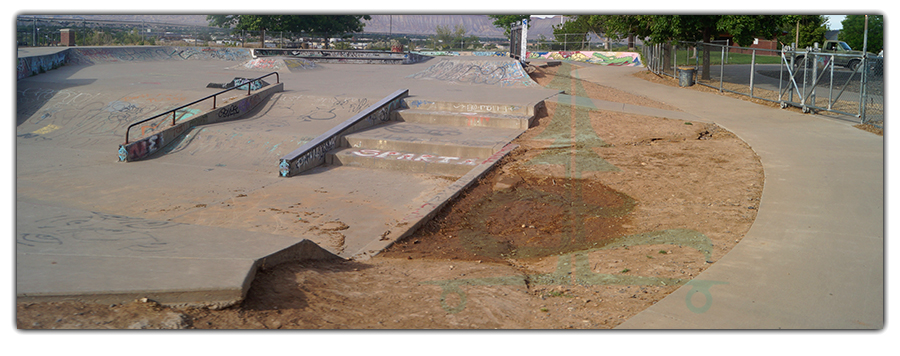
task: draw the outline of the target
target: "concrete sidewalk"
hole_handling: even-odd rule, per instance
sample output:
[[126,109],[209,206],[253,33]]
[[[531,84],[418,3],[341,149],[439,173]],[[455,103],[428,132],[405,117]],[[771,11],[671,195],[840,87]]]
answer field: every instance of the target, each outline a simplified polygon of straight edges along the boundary
[[[750,145],[759,156],[764,167],[766,180],[756,221],[741,242],[695,280],[619,326],[623,329],[880,329],[884,327],[885,310],[884,171],[884,138],[852,127],[851,122],[773,108],[719,95],[650,83],[631,75],[643,68],[589,66],[573,72],[576,77],[624,91],[649,97],[681,109],[698,121],[715,123],[733,132]],[[651,109],[643,110],[631,107],[628,112],[666,117],[666,113]],[[678,119],[689,119],[683,113],[671,112]]]

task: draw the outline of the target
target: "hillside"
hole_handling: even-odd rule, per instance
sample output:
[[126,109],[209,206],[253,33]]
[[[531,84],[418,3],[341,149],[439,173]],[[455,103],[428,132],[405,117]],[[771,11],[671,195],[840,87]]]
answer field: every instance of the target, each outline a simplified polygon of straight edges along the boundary
[[[458,25],[462,25],[467,30],[466,35],[473,35],[481,37],[504,37],[503,31],[492,24],[493,20],[486,15],[372,15],[372,20],[366,22],[364,32],[371,33],[383,33],[429,35],[434,34],[437,26],[444,26],[452,30]],[[540,18],[532,18],[529,30],[529,39],[535,39],[542,34],[547,37],[552,37],[552,25],[560,23],[558,17],[544,19]]]
[[[434,34],[437,26],[443,26],[453,30],[458,25],[462,25],[466,30],[466,35],[473,35],[481,37],[503,37],[503,31],[497,28],[492,24],[493,20],[486,15],[372,15],[372,20],[365,21],[366,25],[364,29],[364,33],[384,33],[426,35]],[[91,15],[46,15],[42,14],[36,16],[53,18],[116,21],[126,21],[204,26],[208,25],[205,15],[165,15],[143,14]],[[559,23],[559,17],[551,18],[532,18],[528,39],[535,39],[540,35],[552,38],[552,26]],[[30,16],[25,14],[21,16]]]

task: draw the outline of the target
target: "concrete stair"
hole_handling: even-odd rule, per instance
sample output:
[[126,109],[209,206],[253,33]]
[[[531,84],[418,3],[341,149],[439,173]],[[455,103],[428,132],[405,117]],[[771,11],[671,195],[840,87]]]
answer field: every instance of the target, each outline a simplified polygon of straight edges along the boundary
[[405,108],[391,112],[392,121],[344,136],[341,147],[330,152],[326,158],[326,164],[381,169],[389,169],[415,173],[424,173],[450,177],[461,177],[499,151],[527,129],[534,115],[533,108],[505,105],[438,102],[405,99]]
[[443,111],[432,111],[412,109],[395,110],[392,114],[392,120],[405,122],[427,124],[439,124],[451,126],[476,127],[508,128],[515,129],[526,129],[530,126],[530,116],[510,115],[491,113],[475,113]]

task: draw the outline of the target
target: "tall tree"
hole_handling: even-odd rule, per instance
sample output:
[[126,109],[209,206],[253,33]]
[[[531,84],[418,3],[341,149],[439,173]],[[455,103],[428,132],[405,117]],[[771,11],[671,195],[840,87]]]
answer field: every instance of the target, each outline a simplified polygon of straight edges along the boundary
[[[522,20],[530,19],[530,15],[489,15],[487,16],[495,20],[491,23],[496,27],[504,30],[505,36],[510,36],[512,27],[515,25],[520,24]],[[530,21],[528,24],[528,28],[530,28]]]
[[362,20],[371,20],[370,15],[208,15],[207,20],[211,26],[226,28],[234,28],[239,30],[258,31],[282,31],[316,33],[325,38],[330,38],[337,34],[349,33],[362,31],[365,25]]
[[594,32],[590,22],[592,15],[563,15],[570,20],[557,25],[552,26],[554,36],[557,42],[564,42],[563,49],[575,49],[574,47],[567,44],[574,42],[579,43],[582,48],[590,33]]
[[[864,41],[865,15],[847,15],[841,23],[843,27],[839,35],[839,39],[846,42],[850,47],[856,50],[862,50]],[[876,53],[880,52],[884,46],[884,42],[883,15],[868,15],[868,25],[867,52]]]
[[634,17],[635,23],[633,28],[650,43],[670,43],[676,41],[700,41],[705,42],[703,54],[703,65],[702,78],[708,80],[710,72],[709,56],[710,52],[709,44],[716,35],[723,34],[729,34],[738,45],[749,45],[755,37],[775,38],[777,31],[785,22],[785,15],[638,15]]
[[787,33],[778,37],[778,41],[785,44],[797,43],[797,48],[802,49],[802,48],[811,47],[816,43],[822,44],[825,39],[825,34],[828,30],[827,18],[822,15],[785,15],[781,33]]

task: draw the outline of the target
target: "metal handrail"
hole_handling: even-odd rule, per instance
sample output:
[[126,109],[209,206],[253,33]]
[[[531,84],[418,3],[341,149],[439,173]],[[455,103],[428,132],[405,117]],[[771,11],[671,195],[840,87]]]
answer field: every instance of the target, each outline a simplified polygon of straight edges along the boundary
[[[216,109],[216,97],[221,94],[234,90],[239,89],[242,84],[210,95],[192,102],[167,111],[157,115],[134,123],[127,127],[125,137],[125,144],[129,144],[129,135],[131,128],[137,125],[153,120],[171,113],[172,115],[172,126],[176,125],[177,111],[211,98],[213,99],[213,109]],[[257,81],[274,74],[276,77],[276,84],[280,83],[280,77],[278,72],[273,72],[254,79],[249,79],[246,84],[247,86],[247,96],[251,95],[252,87],[251,83]]]

